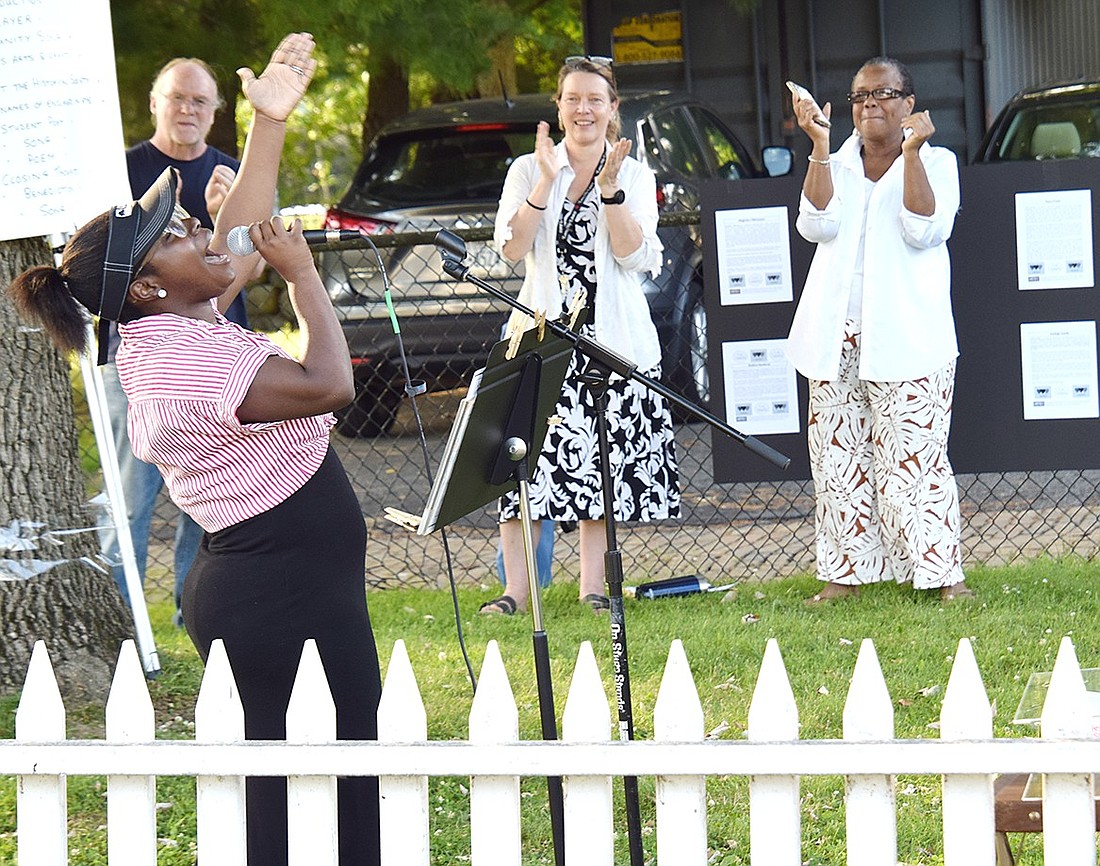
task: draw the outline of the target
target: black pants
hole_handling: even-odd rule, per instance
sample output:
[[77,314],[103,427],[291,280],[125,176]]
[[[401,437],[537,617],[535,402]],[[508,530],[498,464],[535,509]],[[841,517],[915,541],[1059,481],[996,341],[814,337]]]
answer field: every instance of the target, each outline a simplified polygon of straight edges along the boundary
[[[207,536],[186,581],[182,602],[184,625],[205,663],[213,639],[222,638],[244,707],[247,739],[285,739],[285,716],[304,641],[315,638],[336,707],[338,739],[377,739],[376,712],[381,689],[378,659],[365,599],[364,563],[366,531],[360,507],[337,455],[331,449],[319,470],[306,485],[274,509]],[[287,809],[285,777],[251,777],[246,781],[248,866],[283,866],[287,861]],[[351,777],[338,780],[340,866],[375,866],[379,861],[378,787],[376,778]]]

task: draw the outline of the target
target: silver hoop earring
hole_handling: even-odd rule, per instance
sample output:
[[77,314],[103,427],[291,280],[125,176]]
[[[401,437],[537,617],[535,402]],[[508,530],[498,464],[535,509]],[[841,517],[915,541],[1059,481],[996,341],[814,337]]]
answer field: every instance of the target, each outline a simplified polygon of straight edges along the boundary
[[161,299],[167,298],[168,292],[163,288],[159,288],[156,293],[156,296]]

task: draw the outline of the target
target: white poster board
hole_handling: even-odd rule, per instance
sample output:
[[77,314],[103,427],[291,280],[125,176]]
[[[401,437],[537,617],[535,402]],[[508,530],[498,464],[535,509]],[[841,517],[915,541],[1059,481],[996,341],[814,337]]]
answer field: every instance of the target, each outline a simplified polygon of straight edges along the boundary
[[1094,284],[1093,238],[1091,189],[1019,192],[1015,195],[1016,211],[1017,276],[1019,290],[1032,290],[1074,288],[1091,288]]
[[719,298],[722,305],[736,305],[790,302],[793,297],[788,211],[786,207],[717,210],[715,219],[718,253]]
[[1096,321],[1026,322],[1020,324],[1023,412],[1025,420],[1080,418],[1100,418],[1100,405],[1098,401]]
[[767,339],[765,340],[731,341],[722,343],[722,358],[726,406],[726,422],[747,435],[763,435],[799,432],[800,422],[798,409],[796,371],[787,358],[786,339]]
[[131,200],[126,170],[108,0],[4,0],[0,12],[0,241],[70,231],[113,205]]

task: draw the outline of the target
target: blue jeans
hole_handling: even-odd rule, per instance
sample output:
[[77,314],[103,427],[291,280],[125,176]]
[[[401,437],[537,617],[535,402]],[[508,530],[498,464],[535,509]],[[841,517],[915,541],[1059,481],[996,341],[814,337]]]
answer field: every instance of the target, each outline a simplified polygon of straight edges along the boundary
[[[552,578],[552,572],[554,541],[556,526],[554,522],[549,520],[532,522],[536,526],[541,523],[542,528],[535,554],[536,568],[540,588],[544,589],[550,585]],[[497,575],[502,585],[506,585],[506,577],[502,551],[499,542],[496,560]]]
[[[126,427],[127,399],[120,385],[114,363],[101,366],[101,371],[109,416],[111,420],[123,491],[127,508],[138,573],[143,585],[145,580],[149,537],[153,513],[163,480],[157,467],[136,458],[131,451]],[[178,611],[185,577],[190,568],[201,544],[203,529],[180,510],[176,529],[174,549],[175,601]],[[100,533],[101,547],[108,562],[112,563],[112,573],[124,599],[130,604],[122,566],[117,531],[109,524]]]

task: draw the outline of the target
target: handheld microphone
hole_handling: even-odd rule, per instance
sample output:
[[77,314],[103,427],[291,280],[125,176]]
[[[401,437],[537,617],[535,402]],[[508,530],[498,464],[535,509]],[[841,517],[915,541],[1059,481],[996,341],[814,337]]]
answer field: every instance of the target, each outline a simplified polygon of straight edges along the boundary
[[[350,230],[323,229],[319,230],[304,230],[303,235],[308,245],[315,245],[359,239],[363,237],[362,233],[357,230]],[[255,246],[248,232],[249,226],[235,226],[229,231],[226,242],[229,250],[234,254],[240,256],[245,256],[255,252]]]

